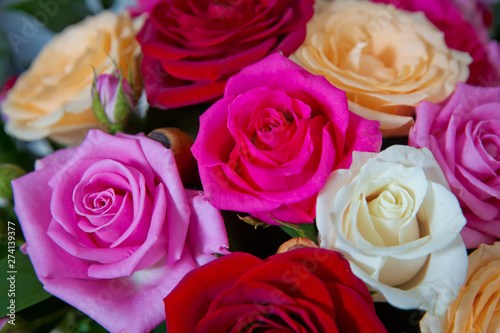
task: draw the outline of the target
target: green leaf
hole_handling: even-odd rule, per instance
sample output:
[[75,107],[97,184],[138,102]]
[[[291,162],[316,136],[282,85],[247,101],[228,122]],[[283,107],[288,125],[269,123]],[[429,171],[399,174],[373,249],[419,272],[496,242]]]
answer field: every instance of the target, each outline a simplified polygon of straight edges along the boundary
[[280,228],[293,238],[297,237],[301,237],[309,239],[318,244],[318,233],[316,228],[315,223],[294,224],[283,222],[284,221],[274,220],[280,224]]
[[[56,326],[58,326],[70,312],[78,311],[65,302],[55,297],[50,297],[42,301],[17,313],[16,316],[16,321],[17,323],[18,316],[26,321],[29,325],[29,333],[39,333],[56,332]],[[71,327],[67,326],[64,331],[67,332],[78,332]]]
[[104,333],[109,332],[95,321],[84,313],[76,309],[72,309],[66,313],[65,317],[64,317],[53,331],[62,332],[68,331],[68,328],[74,328],[70,331],[74,332],[85,333]]
[[[497,39],[495,40],[500,41],[500,3],[497,3],[494,7],[492,11],[493,13],[493,19],[492,26],[490,30],[492,39]],[[497,61],[499,61],[498,58]]]
[[289,226],[290,225],[281,224],[279,227],[292,238],[299,237],[305,237],[305,236],[301,229]]
[[[17,217],[14,211],[13,206],[10,202],[5,206],[0,208],[0,241],[2,242],[6,242],[7,236],[7,225],[9,221],[16,221],[17,223]],[[20,242],[20,241],[24,242],[20,234],[18,238],[17,236],[16,242]],[[0,258],[4,256],[5,254],[0,254]],[[0,249],[1,249],[4,244],[0,244]]]
[[74,0],[63,3],[57,1],[25,0],[5,6],[3,9],[7,11],[20,11],[26,13],[32,17],[32,20],[22,22],[31,30],[36,31],[42,25],[55,32],[60,32],[66,27],[82,20],[91,13],[87,8],[85,4],[85,0]]
[[17,145],[15,140],[10,137],[4,132],[4,128],[3,123],[0,122],[0,163],[10,163],[15,164],[21,166],[24,170],[28,171],[33,170],[34,164],[36,157],[30,152],[26,150],[19,149]]
[[317,244],[318,244],[318,232],[315,223],[305,223],[303,224],[299,224],[299,226],[305,235],[305,238],[307,238],[313,241]]
[[[11,300],[14,300],[16,312],[21,311],[52,296],[44,290],[42,285],[38,280],[28,256],[23,254],[16,247],[14,255],[15,261],[14,263],[10,254],[0,260],[0,268],[7,277],[0,279],[0,291],[3,295],[0,298],[0,317],[6,316],[11,311],[7,308],[11,305]],[[8,248],[2,247],[3,253],[7,253]],[[15,266],[8,266],[13,263]],[[18,227],[18,232],[22,231]],[[7,279],[12,277],[12,279]],[[10,288],[15,286],[15,288]]]
[[164,321],[153,330],[152,333],[166,333],[166,322]]
[[8,322],[0,329],[0,333],[31,333],[29,323],[22,318],[16,314],[16,316],[14,320],[12,320],[8,317],[7,316]]
[[0,86],[4,85],[8,78],[10,76],[14,74],[14,65],[11,59],[11,48],[8,46],[9,42],[7,37],[6,32],[2,31],[0,34]]
[[19,177],[20,177],[26,173],[22,168],[14,164],[10,164],[0,164],[0,197],[8,200],[12,200],[13,194],[12,190],[11,181]]

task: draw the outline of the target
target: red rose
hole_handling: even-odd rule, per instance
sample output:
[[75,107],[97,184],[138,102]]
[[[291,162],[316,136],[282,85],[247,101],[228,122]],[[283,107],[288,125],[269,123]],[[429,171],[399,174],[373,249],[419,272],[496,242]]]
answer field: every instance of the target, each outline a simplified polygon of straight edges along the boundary
[[151,11],[150,16],[137,38],[141,44],[144,55],[142,66],[148,100],[151,105],[162,108],[170,108],[195,104],[213,99],[222,95],[227,79],[245,66],[251,64],[273,52],[280,51],[287,56],[299,47],[305,38],[306,24],[313,14],[313,0],[274,0],[270,1],[248,0],[199,0],[195,1],[177,0],[159,1]]
[[246,253],[233,253],[203,266],[187,274],[176,287],[165,299],[167,331],[173,333],[255,332],[259,331],[304,332],[387,332],[375,312],[371,296],[364,283],[352,274],[347,261],[337,252],[316,248],[303,248],[278,254],[263,260]]

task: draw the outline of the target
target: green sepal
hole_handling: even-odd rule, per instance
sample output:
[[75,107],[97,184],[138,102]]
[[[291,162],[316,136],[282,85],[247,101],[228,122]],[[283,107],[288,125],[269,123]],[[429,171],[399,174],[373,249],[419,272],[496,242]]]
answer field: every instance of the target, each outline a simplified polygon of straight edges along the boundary
[[97,74],[95,70],[94,71],[94,79],[92,87],[93,96],[92,103],[92,110],[97,119],[102,123],[106,125],[111,126],[111,123],[107,116],[105,112],[103,103],[100,99],[99,93],[97,90]]
[[114,119],[114,124],[118,131],[123,126],[127,120],[132,109],[132,106],[128,97],[124,90],[123,85],[123,77],[121,74],[119,84],[117,89],[115,103],[113,111]]
[[269,224],[264,222],[256,218],[249,215],[250,216],[245,216],[243,217],[237,214],[238,218],[242,221],[252,226],[256,229],[259,227],[266,228],[272,225]]
[[307,223],[295,224],[284,222],[269,216],[272,220],[280,224],[280,228],[290,236],[293,238],[296,237],[301,237],[306,238],[318,244],[318,233],[316,228],[315,223]]

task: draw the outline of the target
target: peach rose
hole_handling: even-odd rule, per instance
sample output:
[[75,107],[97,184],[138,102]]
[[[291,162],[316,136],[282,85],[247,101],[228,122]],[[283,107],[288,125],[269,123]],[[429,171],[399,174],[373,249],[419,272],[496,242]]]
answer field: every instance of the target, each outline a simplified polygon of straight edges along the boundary
[[414,107],[421,101],[440,102],[453,92],[458,81],[466,81],[469,74],[468,65],[471,61],[470,55],[448,48],[440,31],[426,19],[423,13],[412,13],[396,9],[389,5],[350,0],[339,0],[329,3],[319,3],[315,14],[307,26],[307,36],[305,42],[290,58],[314,74],[323,75],[335,86],[346,92],[351,111],[368,119],[380,121],[383,136],[406,136],[413,122]]
[[483,244],[469,256],[469,265],[466,282],[460,291],[457,299],[448,308],[446,313],[442,317],[433,316],[426,314],[420,323],[421,332],[458,333],[480,333],[499,332],[500,328],[500,242],[497,242],[492,245]]
[[116,14],[108,11],[104,11],[64,30],[45,45],[26,72],[21,75],[13,87],[8,93],[2,109],[6,123],[5,130],[11,135],[21,140],[30,141],[48,137],[64,145],[75,145],[81,142],[90,128],[103,128],[92,112],[91,88],[93,80],[93,67],[98,74],[114,72],[115,64],[127,75],[130,71],[135,81],[140,82],[140,48],[135,36],[142,24],[141,18],[132,20],[128,13]]

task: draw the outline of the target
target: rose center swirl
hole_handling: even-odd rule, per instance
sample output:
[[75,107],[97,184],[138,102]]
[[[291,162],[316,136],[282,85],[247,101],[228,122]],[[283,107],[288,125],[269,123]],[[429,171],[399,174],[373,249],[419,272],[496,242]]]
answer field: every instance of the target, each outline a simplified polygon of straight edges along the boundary
[[408,191],[402,186],[395,184],[390,184],[382,189],[377,193],[366,198],[368,206],[368,210],[372,226],[386,246],[396,246],[418,239],[420,236],[417,220],[414,213],[414,200]]

